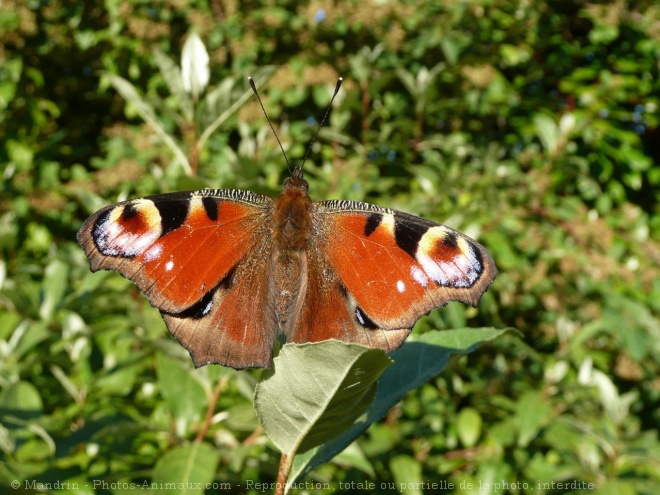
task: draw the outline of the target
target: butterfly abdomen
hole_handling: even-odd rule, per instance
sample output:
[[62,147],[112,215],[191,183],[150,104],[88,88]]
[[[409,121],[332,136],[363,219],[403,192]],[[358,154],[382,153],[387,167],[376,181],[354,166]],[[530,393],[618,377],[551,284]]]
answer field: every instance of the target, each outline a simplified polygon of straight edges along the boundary
[[273,251],[270,262],[271,264],[269,284],[270,300],[280,326],[280,331],[286,333],[286,328],[292,325],[304,299],[304,292],[307,286],[307,252],[312,226],[312,204],[307,192],[306,184],[302,179],[296,180],[291,179],[282,194],[278,197],[273,206]]

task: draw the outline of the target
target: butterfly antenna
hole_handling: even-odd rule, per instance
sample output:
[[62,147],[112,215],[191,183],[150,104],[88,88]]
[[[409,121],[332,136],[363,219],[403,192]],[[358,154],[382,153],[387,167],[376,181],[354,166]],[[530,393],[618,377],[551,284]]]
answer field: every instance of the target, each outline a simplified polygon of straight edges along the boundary
[[285,159],[288,168],[290,173],[292,173],[292,168],[281,142],[268,116],[265,109],[253,79],[250,75],[248,79],[250,85],[259,103],[267,121],[281,149]]
[[343,77],[339,77],[336,84],[335,89],[330,102],[322,119],[319,124],[315,133],[309,145],[300,167],[302,169],[311,151],[313,145],[319,133],[321,128],[327,119],[333,103],[340,89],[343,81]]

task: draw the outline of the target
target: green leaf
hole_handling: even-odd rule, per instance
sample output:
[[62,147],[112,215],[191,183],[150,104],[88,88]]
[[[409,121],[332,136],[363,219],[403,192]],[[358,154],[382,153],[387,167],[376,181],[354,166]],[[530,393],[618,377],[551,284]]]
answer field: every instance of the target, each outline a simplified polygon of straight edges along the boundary
[[[235,78],[227,77],[221,81],[211,89],[205,93],[200,105],[197,108],[197,119],[201,130],[205,128],[207,124],[213,122],[225,113],[227,109],[236,101],[236,88],[237,82]],[[247,99],[253,93],[245,91]],[[226,121],[226,115],[221,122]]]
[[540,392],[529,392],[522,397],[518,402],[517,409],[518,430],[519,434],[518,439],[518,445],[522,447],[526,446],[537,434],[542,426],[548,422],[551,414],[551,409],[549,404],[544,398]]
[[45,274],[41,289],[41,304],[39,310],[39,314],[42,319],[46,321],[51,320],[56,309],[62,300],[67,288],[67,278],[68,268],[66,264],[59,260],[54,260],[45,268]]
[[603,24],[599,24],[593,29],[589,32],[589,40],[596,45],[601,44],[608,44],[615,40],[619,35],[619,28],[616,26],[608,26]]
[[372,401],[376,391],[378,377],[392,363],[383,351],[356,344],[348,344],[334,340],[299,345],[286,344],[275,359],[272,369],[264,371],[255,391],[255,406],[260,420],[267,434],[280,451],[290,456],[299,451],[304,452],[333,438],[350,427],[356,419]]
[[[11,415],[0,415],[0,444],[5,451],[14,451],[18,454],[18,450],[24,448],[26,440],[29,436],[36,437],[31,443],[27,450],[30,451],[35,444],[38,451],[37,456],[41,459],[45,456],[51,456],[55,454],[56,450],[56,445],[53,438],[44,427],[40,425],[33,419],[20,419],[23,414]],[[16,450],[17,444],[15,437],[20,437],[21,442]],[[18,432],[11,436],[10,429]],[[7,425],[6,429],[3,425]]]
[[36,413],[41,411],[43,407],[41,396],[35,386],[28,382],[18,382],[9,385],[0,392],[0,409],[13,413],[22,412]]
[[479,413],[476,409],[467,407],[461,410],[457,419],[457,432],[463,446],[467,448],[473,447],[477,442],[481,433],[482,423],[482,419]]
[[523,45],[519,46],[508,44],[504,44],[500,46],[500,54],[503,60],[510,66],[514,66],[526,63],[529,59],[531,55],[531,52],[528,46]]
[[255,411],[253,405],[249,403],[242,403],[226,410],[227,418],[225,421],[226,426],[233,431],[243,431],[252,432],[259,426],[258,419],[255,414]]
[[203,388],[197,380],[192,376],[193,371],[192,366],[188,369],[183,367],[179,361],[171,358],[160,352],[157,356],[157,370],[160,389],[176,422],[177,434],[181,437],[185,437],[191,425],[200,419],[207,404],[207,398]]
[[557,142],[559,133],[558,126],[552,118],[544,114],[536,114],[533,118],[534,125],[538,136],[545,150],[549,152],[554,152],[557,147]]
[[359,83],[364,83],[368,81],[375,63],[383,52],[385,47],[384,44],[380,43],[374,47],[364,46],[355,55],[349,55],[348,61],[351,74]]
[[[353,442],[333,459],[333,463],[334,463],[345,468],[350,468],[359,470],[365,473],[372,478],[376,478],[376,473],[373,466],[370,462],[368,458],[360,447],[357,442]],[[307,452],[314,452],[311,450]]]
[[390,462],[390,470],[396,484],[397,492],[406,495],[422,495],[423,491],[419,488],[422,482],[422,475],[420,463],[413,458],[407,455],[400,455],[393,458]]
[[172,59],[160,50],[156,49],[153,53],[155,61],[171,94],[174,96],[184,116],[185,120],[189,123],[193,121],[194,113],[193,103],[184,86],[180,69]]
[[451,65],[456,63],[460,54],[462,47],[462,43],[459,42],[459,40],[448,37],[443,37],[440,42],[440,46],[445,57]]
[[25,356],[38,347],[40,343],[46,340],[50,337],[50,333],[47,322],[43,321],[32,322],[28,320],[24,320],[17,326],[8,341],[6,350],[10,355],[13,360],[20,361],[21,357]]
[[415,98],[419,95],[419,91],[416,80],[413,74],[402,67],[398,67],[396,70],[396,74],[399,79],[403,84],[407,91]]
[[205,46],[198,34],[192,32],[186,41],[183,48],[181,62],[181,70],[183,86],[187,92],[192,93],[193,100],[197,101],[199,96],[207,86],[210,79],[209,60],[209,56]]
[[[239,96],[235,100],[232,105],[217,117],[202,133],[197,143],[198,150],[202,150],[206,142],[214,132],[238,110],[253,94],[251,88],[248,88]],[[268,66],[258,69],[253,78],[257,87],[261,86],[272,76],[275,71],[275,66]],[[212,92],[207,96],[209,103],[220,96]],[[224,86],[222,90],[226,90]]]
[[289,479],[290,483],[299,479],[316,467],[331,459],[359,436],[373,423],[383,417],[405,394],[426,382],[445,368],[451,354],[470,351],[480,343],[494,339],[507,331],[490,328],[482,329],[464,329],[428,332],[420,336],[410,336],[402,347],[389,355],[395,362],[382,376],[379,382],[379,388],[373,403],[361,418],[340,436],[328,442],[304,456],[298,456],[294,461]]
[[65,391],[75,400],[80,400],[81,396],[80,390],[77,387],[60,367],[56,365],[51,365],[50,370],[53,375],[60,383]]
[[613,479],[609,480],[604,480],[603,484],[598,487],[598,495],[637,495],[644,492],[637,489],[634,480],[630,481],[623,479]]
[[[158,461],[153,470],[152,483],[156,493],[166,491],[170,494],[183,495],[205,494],[204,486],[213,481],[219,458],[218,452],[208,444],[200,442],[178,446],[170,450],[162,457]],[[172,487],[165,491],[164,487]]]

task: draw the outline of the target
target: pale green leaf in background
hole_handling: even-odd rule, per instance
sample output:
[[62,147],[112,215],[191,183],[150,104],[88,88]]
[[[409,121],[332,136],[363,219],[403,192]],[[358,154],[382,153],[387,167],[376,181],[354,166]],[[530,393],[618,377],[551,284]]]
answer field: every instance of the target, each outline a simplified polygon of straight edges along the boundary
[[545,150],[552,153],[557,149],[557,144],[559,136],[559,131],[558,126],[552,118],[544,114],[536,114],[533,118],[534,125],[539,139],[541,142]]
[[395,482],[395,487],[397,488],[397,492],[406,495],[421,495],[425,492],[421,488],[423,481],[420,463],[410,456],[406,455],[400,455],[391,459],[390,464],[390,469]]
[[517,404],[517,417],[519,437],[518,438],[518,445],[525,446],[537,435],[541,427],[547,423],[550,419],[551,413],[551,409],[548,403],[544,398],[541,392],[532,391],[527,393],[521,398]]
[[204,389],[190,372],[190,368],[184,367],[179,361],[167,356],[160,351],[157,356],[157,372],[159,385],[174,419],[177,435],[182,438],[186,436],[192,425],[200,420],[208,402]]
[[475,408],[467,407],[460,410],[457,420],[457,432],[463,446],[467,448],[473,447],[477,442],[481,433],[482,423],[482,419],[479,413]]
[[187,92],[192,94],[193,101],[197,101],[200,95],[204,90],[210,81],[209,56],[205,46],[199,35],[193,32],[189,36],[184,45],[182,53],[181,68],[181,73],[183,82],[183,86]]
[[45,276],[42,284],[41,301],[41,305],[39,309],[39,316],[44,320],[49,321],[52,317],[57,307],[60,303],[65,293],[68,281],[67,278],[68,267],[62,261],[56,260],[52,260],[45,269]]
[[[199,442],[188,444],[180,445],[171,449],[159,460],[154,468],[151,483],[154,487],[154,493],[166,493],[176,495],[192,495],[208,493],[205,489],[206,484],[211,483],[214,479],[216,467],[220,457],[218,451],[206,443]],[[168,485],[175,488],[165,490]]]
[[157,64],[165,82],[170,92],[174,97],[180,108],[186,121],[190,123],[194,117],[194,109],[193,102],[184,86],[184,83],[180,69],[173,60],[159,49],[154,49],[154,59]]
[[[197,146],[199,150],[202,150],[206,142],[214,132],[240,108],[253,94],[251,88],[247,87],[240,95],[233,100],[232,104],[217,117],[201,134]],[[267,66],[256,70],[253,78],[258,88],[274,74],[276,68],[273,66]],[[220,97],[217,93],[211,92],[207,96],[209,103]],[[225,86],[221,85],[224,91],[229,91],[232,87],[232,85]]]

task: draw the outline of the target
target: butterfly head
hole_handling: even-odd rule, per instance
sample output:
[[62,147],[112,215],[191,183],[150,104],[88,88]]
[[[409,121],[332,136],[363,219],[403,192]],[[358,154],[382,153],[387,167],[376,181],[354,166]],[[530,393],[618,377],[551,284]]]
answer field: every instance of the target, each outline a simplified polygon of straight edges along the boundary
[[309,184],[303,177],[302,167],[296,167],[291,170],[291,176],[285,179],[283,185],[284,190],[296,189],[303,191],[306,195],[309,189]]

